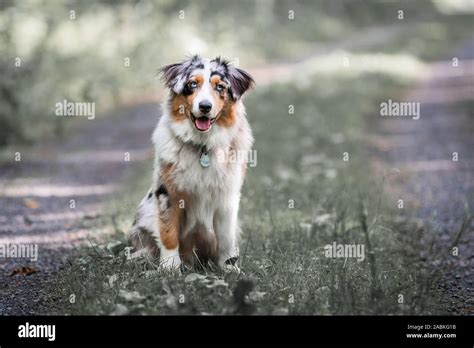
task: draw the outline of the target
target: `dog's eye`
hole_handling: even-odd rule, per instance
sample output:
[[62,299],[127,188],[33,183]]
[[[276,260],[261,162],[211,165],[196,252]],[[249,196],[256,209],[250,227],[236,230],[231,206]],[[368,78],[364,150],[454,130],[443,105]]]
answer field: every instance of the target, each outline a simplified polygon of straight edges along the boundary
[[223,91],[225,88],[223,85],[219,84],[218,84],[215,89],[219,92]]
[[195,81],[191,81],[189,84],[190,88],[195,89],[193,88],[197,88],[197,82]]

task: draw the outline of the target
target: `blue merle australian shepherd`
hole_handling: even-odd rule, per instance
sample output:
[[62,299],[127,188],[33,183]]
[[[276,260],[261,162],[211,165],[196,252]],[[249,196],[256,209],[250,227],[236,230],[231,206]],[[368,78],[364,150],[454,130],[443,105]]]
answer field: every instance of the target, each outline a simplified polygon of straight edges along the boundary
[[136,250],[143,248],[159,261],[162,267],[168,269],[176,268],[183,264],[196,265],[210,262],[224,268],[234,264],[238,257],[238,246],[239,232],[238,213],[241,187],[244,179],[247,163],[235,154],[248,153],[252,148],[253,139],[241,97],[255,83],[249,74],[220,58],[210,60],[195,56],[183,62],[166,66],[161,69],[162,76],[170,91],[169,96],[162,108],[162,114],[152,138],[155,148],[154,170],[152,187],[140,203],[134,224],[129,233],[130,241]]

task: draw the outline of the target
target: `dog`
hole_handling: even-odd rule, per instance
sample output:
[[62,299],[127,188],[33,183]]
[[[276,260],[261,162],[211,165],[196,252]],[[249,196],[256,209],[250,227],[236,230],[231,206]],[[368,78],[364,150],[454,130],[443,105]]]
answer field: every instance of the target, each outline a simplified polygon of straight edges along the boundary
[[246,157],[241,155],[251,152],[253,138],[241,97],[255,84],[249,73],[232,65],[229,61],[220,58],[206,59],[196,55],[180,63],[168,65],[159,70],[169,91],[169,96],[162,106],[162,115],[152,137],[155,149],[155,156],[152,186],[139,205],[135,220],[129,232],[129,241],[135,250],[143,249],[159,261],[163,269],[175,269],[184,265],[199,266],[213,264],[223,268],[236,267],[239,254],[238,242],[240,233],[238,218],[239,202],[247,165]]

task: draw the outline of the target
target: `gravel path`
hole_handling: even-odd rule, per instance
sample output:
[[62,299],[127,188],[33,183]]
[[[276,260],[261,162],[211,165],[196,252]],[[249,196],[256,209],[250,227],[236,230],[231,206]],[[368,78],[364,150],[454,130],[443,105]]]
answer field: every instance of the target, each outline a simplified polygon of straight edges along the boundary
[[[82,243],[87,243],[88,233],[108,233],[111,228],[100,223],[102,207],[118,188],[125,175],[132,170],[131,164],[151,158],[150,135],[157,121],[158,115],[158,105],[150,103],[123,109],[115,115],[104,117],[97,115],[95,120],[80,120],[86,123],[77,130],[77,134],[68,139],[63,145],[60,140],[52,140],[45,144],[31,148],[21,154],[21,161],[15,163],[13,151],[10,160],[0,163],[0,244],[38,244],[38,261],[33,261],[29,258],[0,258],[0,315],[46,314],[51,313],[55,306],[55,300],[46,290],[49,283],[54,282],[55,273],[64,266],[66,259],[74,253],[74,248]],[[21,274],[11,275],[15,271],[21,273],[21,267],[29,267],[37,272],[26,276]],[[124,152],[129,152],[131,161],[124,161]],[[75,200],[75,208],[71,208],[71,199]]]
[[[474,268],[474,221],[471,220],[457,244],[454,242],[468,211],[472,216],[474,204],[474,37],[452,56],[433,65],[429,74],[417,87],[410,91],[399,101],[420,103],[420,119],[394,117],[381,119],[378,123],[377,137],[382,141],[378,147],[385,166],[400,169],[397,188],[401,197],[405,202],[405,207],[415,208],[418,217],[432,224],[437,235],[436,250],[450,255],[443,265],[434,264],[448,272],[441,286],[444,290],[446,303],[455,313],[474,314],[473,272]],[[451,247],[457,245],[459,249],[459,256],[453,256]],[[458,57],[458,66],[454,67],[452,63],[452,57]],[[459,160],[453,162],[453,155],[456,151]]]

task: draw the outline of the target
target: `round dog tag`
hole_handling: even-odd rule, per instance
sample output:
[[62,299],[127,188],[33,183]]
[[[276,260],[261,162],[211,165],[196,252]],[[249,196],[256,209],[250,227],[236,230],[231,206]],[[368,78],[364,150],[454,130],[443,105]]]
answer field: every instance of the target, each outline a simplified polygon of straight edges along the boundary
[[209,167],[210,165],[210,159],[207,153],[208,152],[202,152],[201,156],[200,157],[200,163],[202,167]]

